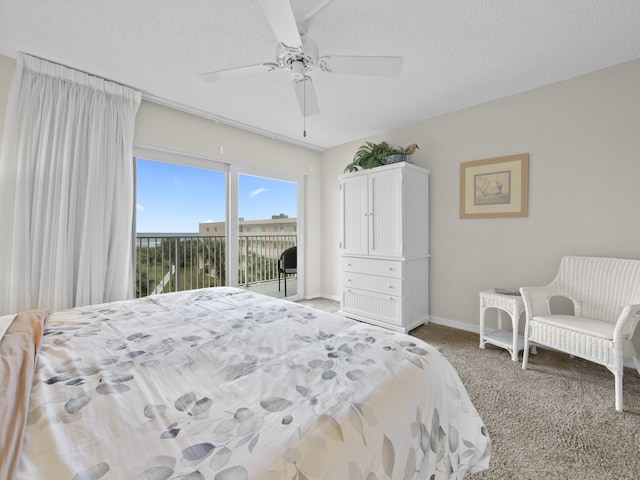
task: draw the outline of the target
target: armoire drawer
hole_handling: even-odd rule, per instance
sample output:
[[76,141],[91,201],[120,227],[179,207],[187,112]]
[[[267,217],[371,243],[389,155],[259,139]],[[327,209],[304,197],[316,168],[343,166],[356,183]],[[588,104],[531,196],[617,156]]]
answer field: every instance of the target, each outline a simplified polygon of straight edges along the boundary
[[402,296],[402,280],[398,278],[375,276],[377,275],[368,275],[351,272],[342,272],[342,286],[346,288],[353,288],[375,292],[389,295],[398,296]]
[[387,277],[402,278],[402,269],[403,265],[401,261],[388,260],[353,257],[345,257],[341,257],[341,268],[342,272],[355,272],[363,274],[367,274]]
[[388,324],[397,327],[403,327],[403,303],[400,297],[378,294],[378,293],[343,287],[341,290],[341,308],[343,313],[347,316],[350,314],[355,314],[354,318],[363,319],[366,321],[370,319],[377,322],[382,322],[380,325]]

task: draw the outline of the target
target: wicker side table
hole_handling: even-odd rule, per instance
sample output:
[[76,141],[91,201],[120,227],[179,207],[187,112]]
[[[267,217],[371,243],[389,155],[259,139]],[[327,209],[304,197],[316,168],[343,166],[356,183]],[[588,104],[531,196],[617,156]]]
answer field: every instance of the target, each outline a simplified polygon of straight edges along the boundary
[[[524,349],[524,337],[518,334],[520,317],[524,310],[524,304],[522,298],[518,295],[509,295],[499,294],[492,290],[479,292],[480,300],[480,348],[484,350],[486,342],[508,350],[511,354],[512,361],[518,361],[518,355],[520,351]],[[485,313],[488,308],[496,308],[498,311],[498,330],[489,330],[485,329]],[[502,330],[503,320],[503,312],[505,312],[510,316],[512,323],[512,332]],[[536,353],[532,347],[531,353]]]

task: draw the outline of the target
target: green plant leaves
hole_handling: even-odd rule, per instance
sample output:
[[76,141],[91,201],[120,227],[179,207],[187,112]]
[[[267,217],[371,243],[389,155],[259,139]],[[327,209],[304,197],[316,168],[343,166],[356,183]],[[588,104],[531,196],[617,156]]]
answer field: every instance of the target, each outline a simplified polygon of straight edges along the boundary
[[353,172],[362,169],[370,169],[387,164],[386,157],[393,155],[404,155],[411,149],[415,150],[418,147],[412,145],[406,148],[402,147],[392,147],[385,141],[379,143],[367,142],[360,146],[354,155],[352,162],[345,167],[345,172]]

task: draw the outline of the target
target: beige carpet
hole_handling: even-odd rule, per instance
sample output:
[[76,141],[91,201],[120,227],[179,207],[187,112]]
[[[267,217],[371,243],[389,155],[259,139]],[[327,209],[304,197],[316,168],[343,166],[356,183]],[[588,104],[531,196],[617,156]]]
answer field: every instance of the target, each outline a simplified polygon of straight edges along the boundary
[[340,307],[339,302],[328,299],[322,298],[316,298],[308,300],[301,300],[297,302],[299,303],[316,308],[322,310],[334,313],[338,311]]
[[[430,324],[414,329],[411,334],[436,346],[456,368],[473,402],[488,428],[492,443],[490,469],[467,478],[474,480],[514,479],[609,480],[618,479],[633,480],[640,479],[640,378],[635,370],[625,368],[624,385],[625,413],[619,413],[614,410],[614,376],[603,367],[580,359],[571,359],[565,354],[539,349],[537,355],[530,355],[529,369],[523,372],[520,362],[512,362],[507,351],[490,345],[484,350],[478,348],[478,335],[446,327]],[[337,303],[323,299],[301,302],[311,306],[336,311]]]

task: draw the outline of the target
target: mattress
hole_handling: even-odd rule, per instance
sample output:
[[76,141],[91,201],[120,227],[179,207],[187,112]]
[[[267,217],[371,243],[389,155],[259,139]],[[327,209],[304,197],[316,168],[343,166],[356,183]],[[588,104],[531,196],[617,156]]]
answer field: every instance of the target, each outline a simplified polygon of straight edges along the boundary
[[[18,422],[1,434],[5,478],[94,480],[101,479],[212,479],[216,480],[367,479],[456,479],[488,468],[491,446],[487,430],[453,367],[435,348],[419,339],[297,304],[229,287],[217,287],[51,312],[28,312],[18,315],[0,343],[4,360],[13,328],[26,319],[33,337],[23,357],[27,359],[20,382],[9,382],[2,399],[7,417]],[[15,378],[15,368],[5,366],[2,375]],[[12,390],[24,388],[27,394],[18,395]],[[14,405],[23,396],[28,405]]]

